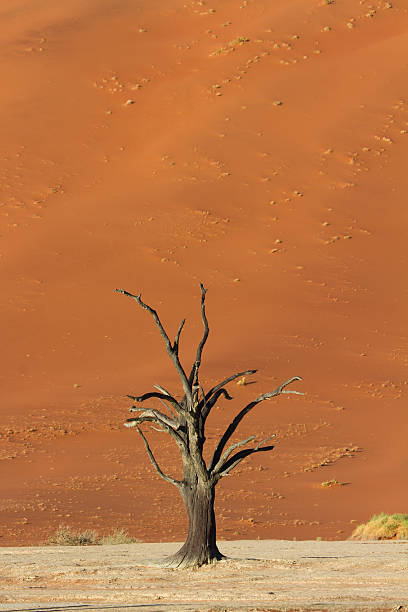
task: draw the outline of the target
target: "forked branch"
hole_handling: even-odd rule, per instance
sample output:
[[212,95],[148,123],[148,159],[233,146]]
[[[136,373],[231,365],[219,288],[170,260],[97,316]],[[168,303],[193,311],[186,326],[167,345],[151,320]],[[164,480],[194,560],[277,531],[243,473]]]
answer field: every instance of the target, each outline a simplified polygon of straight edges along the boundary
[[215,466],[213,472],[215,475],[220,470],[234,450],[245,445],[246,444],[254,440],[257,436],[253,435],[243,440],[231,445],[224,453],[218,462]]
[[[249,456],[261,452],[267,452],[274,449],[274,445],[264,446],[265,442],[276,436],[273,434],[266,438],[257,444],[254,448],[244,449],[236,453],[231,457],[221,464],[220,468],[216,471],[213,475],[216,481],[225,476],[233,469],[242,461]],[[236,448],[244,444],[245,440],[241,443],[237,443],[237,445],[233,445],[231,446]],[[255,437],[254,435],[252,439]]]
[[121,293],[136,300],[139,305],[150,313],[165,343],[166,350],[173,363],[181,381],[185,395],[191,401],[192,399],[191,384],[180,362],[178,354],[178,344],[181,332],[184,325],[184,320],[179,327],[176,337],[175,346],[172,345],[168,335],[164,328],[156,311],[141,300],[141,294],[135,295],[125,290],[119,289],[115,289],[116,292]]
[[287,380],[275,389],[274,391],[260,395],[260,396],[243,408],[233,420],[224,433],[215,449],[209,469],[212,472],[219,461],[226,444],[233,434],[242,420],[249,411],[253,409],[256,405],[264,400],[283,394],[302,394],[301,392],[288,390],[284,390],[286,386],[297,380],[302,380],[301,377],[296,376]]

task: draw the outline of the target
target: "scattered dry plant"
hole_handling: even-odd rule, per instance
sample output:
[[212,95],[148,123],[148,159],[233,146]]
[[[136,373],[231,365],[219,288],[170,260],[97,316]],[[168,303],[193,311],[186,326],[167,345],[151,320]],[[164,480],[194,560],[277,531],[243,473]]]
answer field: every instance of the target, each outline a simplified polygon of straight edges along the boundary
[[330,479],[332,480],[325,481],[321,483],[321,486],[326,488],[331,487],[340,486],[344,485],[336,479]]
[[361,540],[379,540],[402,539],[408,539],[408,514],[404,514],[398,513],[390,515],[383,513],[377,515],[373,515],[371,519],[366,523],[359,525],[353,532],[350,539]]
[[46,545],[67,546],[79,546],[102,545],[114,545],[135,543],[139,541],[131,537],[123,530],[116,528],[111,534],[104,536],[100,536],[96,530],[74,530],[70,527],[66,525],[60,525],[57,530],[56,533],[47,540]]
[[211,56],[229,53],[234,51],[237,46],[241,46],[245,44],[246,43],[250,42],[250,39],[244,36],[240,36],[235,39],[229,42],[226,46],[218,48],[209,55],[213,55]]
[[126,531],[122,529],[116,528],[112,533],[107,535],[100,538],[99,544],[104,545],[116,545],[125,544],[136,543],[140,542],[140,540],[130,537]]

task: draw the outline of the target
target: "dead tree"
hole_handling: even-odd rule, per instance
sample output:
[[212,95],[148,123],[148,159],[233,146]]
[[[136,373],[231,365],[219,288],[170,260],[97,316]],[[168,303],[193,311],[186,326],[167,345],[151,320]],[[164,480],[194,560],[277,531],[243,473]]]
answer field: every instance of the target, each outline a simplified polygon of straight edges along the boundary
[[[155,385],[156,391],[137,396],[127,396],[137,404],[156,399],[167,410],[134,406],[129,410],[140,414],[125,422],[126,427],[135,427],[143,440],[149,458],[159,475],[166,481],[177,487],[185,505],[189,522],[187,540],[177,553],[165,560],[165,565],[170,567],[192,567],[210,563],[223,558],[216,544],[216,523],[214,511],[215,488],[219,480],[228,474],[244,459],[257,453],[271,451],[275,446],[266,444],[274,434],[250,447],[245,447],[256,439],[254,435],[226,447],[243,418],[259,403],[280,395],[299,392],[284,389],[291,383],[302,378],[295,376],[285,381],[273,391],[261,395],[244,407],[231,422],[219,440],[207,465],[203,457],[206,421],[213,407],[220,398],[232,399],[225,387],[231,381],[256,372],[252,370],[235,373],[205,392],[200,383],[199,376],[203,350],[209,336],[209,327],[205,309],[206,290],[201,283],[201,316],[204,329],[191,370],[187,373],[182,365],[179,354],[180,336],[186,320],[181,321],[173,343],[170,339],[155,310],[141,300],[141,295],[134,295],[124,290],[117,291],[136,300],[139,305],[150,313],[162,337],[166,349],[181,382],[182,390],[181,399],[177,399],[163,387]],[[160,467],[140,426],[147,423],[155,428],[167,433],[173,438],[180,451],[182,463],[182,478],[178,480],[165,473]]]

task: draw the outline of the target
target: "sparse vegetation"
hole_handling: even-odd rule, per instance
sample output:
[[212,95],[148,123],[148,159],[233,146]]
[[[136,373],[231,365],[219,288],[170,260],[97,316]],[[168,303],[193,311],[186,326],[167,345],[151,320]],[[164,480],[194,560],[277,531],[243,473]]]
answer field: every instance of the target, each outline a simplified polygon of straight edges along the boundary
[[408,539],[408,514],[404,514],[398,513],[390,515],[383,513],[377,515],[373,515],[371,519],[366,523],[359,525],[353,532],[350,539],[365,540],[378,540],[401,539]]
[[239,37],[229,43],[230,46],[241,44],[241,45],[246,43],[249,42],[249,38],[248,38],[244,36],[239,36]]
[[128,535],[128,534],[125,530],[116,528],[111,534],[104,536],[100,538],[99,544],[104,545],[115,545],[136,543],[141,541],[136,539]]
[[240,36],[235,39],[229,42],[226,46],[222,47],[219,48],[212,52],[211,55],[219,55],[223,53],[229,53],[233,51],[234,51],[236,46],[241,46],[246,43],[247,43],[251,40],[250,39],[244,36]]
[[322,488],[323,487],[329,487],[340,486],[344,485],[336,479],[330,479],[332,480],[325,481],[321,483]]
[[100,536],[96,530],[74,530],[70,527],[66,525],[60,525],[57,530],[54,536],[51,536],[46,543],[47,545],[66,546],[79,546],[102,545],[109,545],[128,544],[137,542],[137,540],[131,537],[123,530],[116,528],[110,535],[104,536]]

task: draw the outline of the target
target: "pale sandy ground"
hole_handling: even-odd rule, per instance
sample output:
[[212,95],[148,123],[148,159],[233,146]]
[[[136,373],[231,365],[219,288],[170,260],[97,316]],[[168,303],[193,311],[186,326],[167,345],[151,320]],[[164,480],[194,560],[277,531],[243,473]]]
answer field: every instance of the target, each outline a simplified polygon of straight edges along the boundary
[[138,544],[118,546],[90,547],[29,547],[0,549],[0,610],[8,611],[49,610],[150,610],[156,612],[169,610],[186,611],[206,611],[339,610],[343,611],[372,610],[408,611],[408,541],[368,542],[286,541],[282,540],[246,541],[220,542],[220,549],[232,559],[196,570],[180,570],[146,567],[144,559],[159,558],[175,551],[180,544],[174,543]]

